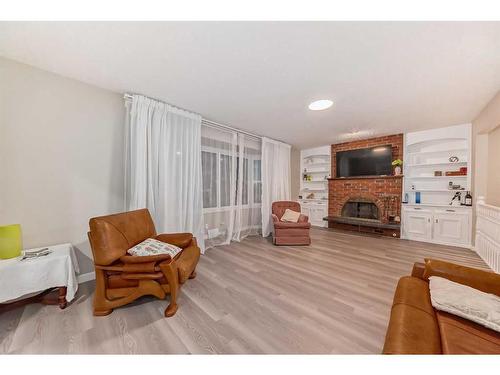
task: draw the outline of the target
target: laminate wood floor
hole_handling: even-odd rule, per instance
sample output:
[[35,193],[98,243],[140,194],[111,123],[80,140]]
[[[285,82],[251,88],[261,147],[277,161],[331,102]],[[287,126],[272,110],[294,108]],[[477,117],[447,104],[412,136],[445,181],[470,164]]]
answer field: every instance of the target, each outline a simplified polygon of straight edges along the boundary
[[0,314],[0,353],[97,353],[162,354],[173,353],[254,353],[381,353],[393,295],[398,278],[410,274],[413,263],[427,256],[481,268],[487,268],[483,261],[471,250],[388,238],[366,236],[333,230],[312,229],[312,246],[307,247],[289,246],[275,247],[266,239],[255,237],[248,238],[242,242],[208,250],[199,262],[197,278],[186,283],[181,290],[177,315],[171,318],[163,318],[163,312],[168,302],[144,297],[132,305],[117,309],[108,317],[92,317],[93,282],[81,284],[76,300],[63,311],[56,306],[30,305]]

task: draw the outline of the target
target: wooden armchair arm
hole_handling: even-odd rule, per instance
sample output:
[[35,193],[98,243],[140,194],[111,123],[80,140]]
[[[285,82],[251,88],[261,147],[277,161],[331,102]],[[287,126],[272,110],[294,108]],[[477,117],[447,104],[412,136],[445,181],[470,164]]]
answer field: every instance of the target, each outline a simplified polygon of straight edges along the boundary
[[139,256],[125,255],[121,257],[120,258],[120,262],[121,261],[125,264],[133,264],[148,263],[153,262],[155,263],[171,259],[171,256],[168,254],[157,254],[159,255]]
[[123,267],[123,272],[126,273],[152,273],[157,272],[160,270],[158,264],[157,266],[157,262],[150,262],[146,263],[132,263],[124,264]]
[[164,276],[162,272],[158,272],[134,273],[136,272],[130,273],[125,273],[125,272],[121,274],[121,278],[122,278],[126,280],[157,280],[163,277]]
[[152,273],[161,271],[159,265],[164,262],[169,263],[173,262],[173,259],[167,254],[158,254],[160,255],[146,256],[132,256],[128,255],[120,257],[120,262],[115,263],[107,266],[95,265],[95,268],[100,270],[116,272],[133,273]]
[[157,240],[170,244],[183,248],[185,248],[191,245],[194,238],[192,234],[193,233],[171,233],[167,234],[160,234],[155,237],[153,237]]

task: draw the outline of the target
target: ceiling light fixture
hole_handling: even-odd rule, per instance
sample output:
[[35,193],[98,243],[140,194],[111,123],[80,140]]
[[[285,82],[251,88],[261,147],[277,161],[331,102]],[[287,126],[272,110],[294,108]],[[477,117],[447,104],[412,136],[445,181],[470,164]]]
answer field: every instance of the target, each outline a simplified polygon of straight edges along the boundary
[[324,110],[330,108],[333,104],[334,103],[330,100],[326,99],[322,99],[320,100],[314,101],[309,104],[308,108],[311,110],[315,111]]

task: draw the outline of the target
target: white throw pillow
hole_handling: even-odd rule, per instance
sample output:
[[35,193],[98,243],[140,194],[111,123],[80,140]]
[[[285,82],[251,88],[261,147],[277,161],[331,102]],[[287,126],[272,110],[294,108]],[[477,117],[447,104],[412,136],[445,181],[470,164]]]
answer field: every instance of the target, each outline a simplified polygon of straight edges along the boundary
[[300,213],[289,209],[286,209],[281,219],[282,222],[290,222],[297,223],[299,219],[300,215]]
[[453,314],[480,324],[495,331],[500,332],[500,297],[493,294],[486,293],[468,286],[457,283],[441,277],[429,276],[431,301],[434,308]]
[[134,256],[146,256],[162,254],[169,254],[172,258],[182,251],[182,248],[155,239],[149,238],[127,250],[127,253]]

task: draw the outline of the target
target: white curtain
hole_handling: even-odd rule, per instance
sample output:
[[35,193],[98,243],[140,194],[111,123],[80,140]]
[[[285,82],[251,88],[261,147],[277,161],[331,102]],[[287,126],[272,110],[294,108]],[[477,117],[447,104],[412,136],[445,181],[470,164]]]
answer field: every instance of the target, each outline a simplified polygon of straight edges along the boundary
[[261,215],[260,211],[261,199],[261,143],[260,139],[230,130],[209,125],[202,125],[202,160],[203,182],[203,200],[206,244],[206,248],[227,244],[231,241],[240,241],[250,235],[258,235],[261,227]]
[[290,200],[291,193],[290,190],[290,160],[291,146],[287,144],[263,137],[262,140],[262,205],[261,209],[262,217],[262,237],[268,237],[272,230],[271,209],[272,202],[283,200]]
[[200,248],[204,251],[201,148],[201,116],[174,107],[139,95],[133,95],[131,102],[127,103],[126,172],[125,192],[127,211],[147,207],[152,214],[158,233],[191,232],[197,238]]

